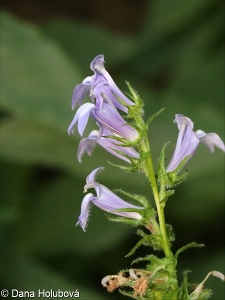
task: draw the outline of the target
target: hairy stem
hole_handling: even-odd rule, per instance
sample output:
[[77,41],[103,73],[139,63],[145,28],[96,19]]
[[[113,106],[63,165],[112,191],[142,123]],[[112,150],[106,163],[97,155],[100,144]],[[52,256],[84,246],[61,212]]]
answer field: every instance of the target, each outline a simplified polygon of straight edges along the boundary
[[144,169],[145,174],[149,181],[151,185],[153,193],[157,211],[160,229],[161,235],[162,235],[163,247],[164,253],[166,257],[171,258],[173,257],[172,253],[170,249],[170,246],[166,229],[166,226],[164,212],[164,207],[160,202],[160,197],[154,171],[151,154],[150,153],[150,148],[149,143],[147,139],[143,139],[141,143],[141,148],[145,155],[145,162],[143,167]]

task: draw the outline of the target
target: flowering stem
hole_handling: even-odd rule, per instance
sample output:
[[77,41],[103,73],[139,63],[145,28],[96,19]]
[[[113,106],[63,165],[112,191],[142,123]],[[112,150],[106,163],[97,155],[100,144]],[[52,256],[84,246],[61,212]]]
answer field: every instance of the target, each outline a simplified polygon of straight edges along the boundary
[[[149,181],[151,185],[157,210],[158,217],[159,221],[160,230],[162,237],[163,249],[166,257],[171,258],[173,257],[170,247],[166,229],[165,219],[164,212],[164,205],[161,205],[160,200],[160,195],[158,190],[157,183],[155,178],[155,174],[153,166],[152,159],[150,152],[150,146],[147,138],[142,140],[141,144],[141,148],[143,152],[145,155],[145,162],[143,167],[144,169],[145,174]],[[161,191],[163,190],[162,188]]]

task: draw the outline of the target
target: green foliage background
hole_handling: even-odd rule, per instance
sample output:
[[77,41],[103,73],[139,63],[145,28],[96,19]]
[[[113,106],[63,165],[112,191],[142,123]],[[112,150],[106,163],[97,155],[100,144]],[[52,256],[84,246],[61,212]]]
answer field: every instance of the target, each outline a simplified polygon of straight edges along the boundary
[[[95,168],[103,165],[107,167],[98,180],[110,188],[118,188],[152,197],[143,177],[135,174],[126,174],[109,165],[106,161],[119,162],[100,148],[96,149],[92,157],[84,156],[82,165],[77,162],[76,153],[80,137],[76,134],[70,138],[67,134],[67,128],[74,115],[70,106],[73,87],[90,74],[89,64],[97,54],[105,54],[106,67],[122,90],[126,91],[125,80],[129,81],[145,101],[145,114],[147,118],[164,106],[167,110],[151,124],[149,136],[155,162],[164,143],[171,140],[167,151],[168,161],[174,148],[177,136],[177,127],[172,123],[175,113],[181,113],[191,118],[195,123],[195,128],[218,133],[224,141],[224,46],[223,38],[224,8],[223,1],[198,0],[182,1],[175,0],[141,1],[125,1],[114,1],[86,1],[81,11],[75,12],[81,1],[55,1],[64,8],[74,11],[74,18],[69,17],[63,10],[60,16],[46,12],[45,18],[33,21],[23,15],[26,1],[11,1],[3,3],[1,11],[1,171],[1,258],[0,277],[2,288],[25,290],[48,289],[70,291],[78,289],[82,299],[122,299],[118,293],[108,294],[101,286],[100,280],[106,275],[117,273],[120,269],[128,267],[132,259],[124,258],[138,239],[133,228],[125,225],[110,223],[102,212],[93,207],[87,233],[75,227],[83,195],[83,187],[87,174]],[[190,268],[190,281],[200,283],[208,272],[215,269],[224,273],[224,155],[218,150],[212,155],[202,144],[187,166],[189,174],[188,180],[179,187],[174,197],[170,199],[166,210],[167,222],[172,224],[176,233],[175,249],[193,241],[205,244],[206,248],[189,250],[180,257],[179,273]],[[214,291],[213,299],[224,299],[224,284],[217,279],[211,277],[206,285]],[[149,254],[149,249],[143,247],[136,252],[138,256]],[[115,21],[107,23],[105,15]],[[34,10],[37,1],[32,0]],[[93,10],[90,18],[90,5]],[[91,124],[86,132],[90,132]]]

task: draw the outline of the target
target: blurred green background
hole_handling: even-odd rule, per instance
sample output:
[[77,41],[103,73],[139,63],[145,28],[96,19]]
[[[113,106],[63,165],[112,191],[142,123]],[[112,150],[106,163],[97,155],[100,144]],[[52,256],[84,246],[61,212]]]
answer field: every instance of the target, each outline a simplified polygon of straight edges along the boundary
[[[105,54],[106,67],[120,88],[126,92],[125,80],[129,81],[145,101],[145,111],[146,119],[162,107],[166,108],[165,112],[151,124],[149,134],[155,165],[160,151],[165,142],[170,141],[167,151],[168,162],[175,146],[178,128],[173,123],[175,113],[181,113],[191,118],[195,123],[195,129],[218,133],[224,139],[224,2],[215,0],[180,0],[138,1],[134,0],[108,1],[57,0],[53,1],[22,0],[1,1],[1,203],[1,256],[0,279],[2,288],[25,290],[49,289],[67,291],[79,290],[81,299],[123,299],[119,293],[109,294],[103,289],[100,282],[105,275],[117,273],[120,269],[129,267],[132,258],[124,257],[138,240],[134,228],[121,224],[115,224],[108,221],[104,213],[93,206],[88,228],[86,233],[74,225],[80,212],[80,205],[83,198],[83,187],[87,174],[96,167],[105,166],[105,170],[99,177],[100,182],[110,188],[118,188],[152,197],[143,177],[135,174],[125,174],[106,162],[120,162],[100,149],[96,149],[92,157],[85,156],[81,165],[75,158],[80,135],[68,136],[67,129],[75,113],[71,109],[71,98],[74,86],[92,73],[88,65],[97,54]],[[195,155],[187,166],[189,176],[168,203],[166,212],[167,222],[173,225],[177,237],[173,249],[193,241],[206,244],[204,249],[190,249],[179,257],[179,273],[186,269],[192,270],[189,276],[191,282],[200,282],[210,270],[224,271],[224,155],[217,149],[213,155],[201,144]],[[224,283],[215,278],[210,278],[206,285],[214,291],[213,299],[224,299]],[[151,249],[141,247],[137,252],[137,256],[147,255]],[[90,125],[85,134],[90,131]]]

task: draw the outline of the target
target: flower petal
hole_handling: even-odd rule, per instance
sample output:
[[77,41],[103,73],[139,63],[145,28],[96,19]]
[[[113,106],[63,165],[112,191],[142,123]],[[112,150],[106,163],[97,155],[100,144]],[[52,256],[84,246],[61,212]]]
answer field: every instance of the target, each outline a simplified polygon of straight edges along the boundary
[[225,146],[223,142],[219,136],[215,133],[210,133],[206,134],[205,132],[201,130],[197,130],[196,133],[197,136],[203,144],[205,144],[209,149],[212,154],[214,151],[214,146],[218,147],[220,149],[224,152],[225,152]]
[[83,199],[81,206],[81,211],[77,221],[76,226],[79,225],[80,225],[84,232],[86,230],[89,215],[89,211],[90,203],[93,199],[94,197],[94,195],[90,193],[88,193]]
[[93,79],[90,75],[89,77],[87,77],[83,80],[82,84],[78,84],[74,89],[72,100],[72,108],[73,110],[77,103],[78,104],[80,105],[86,94],[90,91],[91,85],[93,83]]
[[123,200],[118,196],[115,194],[110,190],[103,185],[96,183],[95,184],[95,190],[96,188],[97,197],[93,197],[93,203],[101,209],[108,212],[126,217],[140,220],[142,217],[139,213],[135,212],[118,212],[114,210],[125,209],[144,209],[144,207],[134,205],[127,202]]
[[95,65],[100,65],[98,66],[104,67],[104,56],[105,55],[101,54],[97,56],[93,59],[93,60],[90,65],[91,70],[94,71],[95,71]]
[[93,108],[94,110],[95,105],[92,103],[90,103],[88,102],[79,107],[79,108],[76,113],[74,118],[71,123],[68,129],[68,134],[73,133],[73,129],[77,121],[78,121],[78,131],[81,136],[82,136],[85,128],[87,124],[90,113]]
[[95,178],[100,171],[104,170],[104,167],[101,167],[97,168],[94,170],[87,176],[86,181],[86,185],[85,185],[84,189],[87,189],[88,187],[85,186],[87,185],[93,185],[95,182]]
[[121,116],[116,109],[105,103],[103,103],[102,108],[97,108],[93,109],[91,113],[94,119],[102,126],[106,128],[115,134],[121,137],[123,137],[131,141],[133,141],[137,139],[139,135],[136,129],[126,123],[126,122]]
[[[107,212],[128,218],[138,220],[142,220],[142,214],[137,211],[145,208],[143,207],[134,205],[125,201],[103,185],[100,184],[95,181],[95,178],[98,172],[105,168],[101,167],[94,170],[87,176],[86,181],[86,185],[84,186],[84,190],[91,188],[95,189],[97,196],[95,196],[91,193],[88,193],[83,199],[81,207],[81,212],[76,225],[80,225],[84,232],[85,231],[87,224],[89,213],[90,202],[91,202],[101,209]],[[122,209],[125,211],[117,211]]]
[[90,66],[91,68],[94,72],[98,72],[100,74],[105,78],[113,93],[116,95],[128,105],[134,105],[134,103],[122,93],[122,92],[117,86],[110,75],[106,70],[104,66],[104,55],[99,55],[95,57]]
[[188,156],[192,157],[198,146],[200,141],[204,144],[209,148],[211,152],[214,152],[214,148],[215,146],[225,152],[225,146],[223,142],[219,136],[215,133],[210,133],[206,134],[205,132],[201,130],[193,131],[193,122],[188,118],[180,114],[176,114],[175,118],[179,131],[176,147],[174,153],[170,162],[166,170],[167,172],[171,172],[175,170],[184,158]]
[[[103,98],[108,104],[113,103],[113,104],[117,109],[121,109],[119,110],[126,112],[124,113],[128,113],[128,108],[123,105],[115,96],[115,93],[113,94],[110,88],[111,87],[104,86],[101,91],[101,94]],[[124,100],[123,98],[122,100]]]
[[98,139],[100,135],[99,132],[100,131],[94,130],[89,134],[88,138],[85,138],[80,141],[78,148],[77,157],[79,162],[81,163],[82,157],[85,152],[90,156],[92,154],[97,143],[97,139]]
[[192,130],[193,128],[193,126],[194,124],[191,119],[187,117],[182,115],[183,114],[176,114],[175,117],[174,123],[176,123],[178,127],[179,131],[181,127],[185,122]]
[[170,162],[166,169],[167,172],[171,172],[175,170],[185,157],[190,156],[192,156],[196,150],[199,143],[199,140],[193,130],[193,123],[189,118],[182,116],[184,115],[177,114],[175,120],[177,124],[179,131],[178,137],[174,153]]
[[114,142],[116,141],[110,138],[100,137],[97,141],[100,146],[113,155],[129,163],[130,163],[130,160],[128,158],[117,152],[115,151],[119,151],[122,152],[127,156],[129,156],[133,158],[139,159],[140,157],[139,153],[132,148],[130,147],[123,147],[119,146],[118,142]]
[[125,112],[126,113],[128,112],[128,108],[126,107],[122,104],[119,101],[112,92],[110,87],[104,79],[103,81],[97,84],[92,92],[95,95],[96,99],[96,107],[97,107],[101,108],[102,106],[103,101],[110,105],[111,106]]

